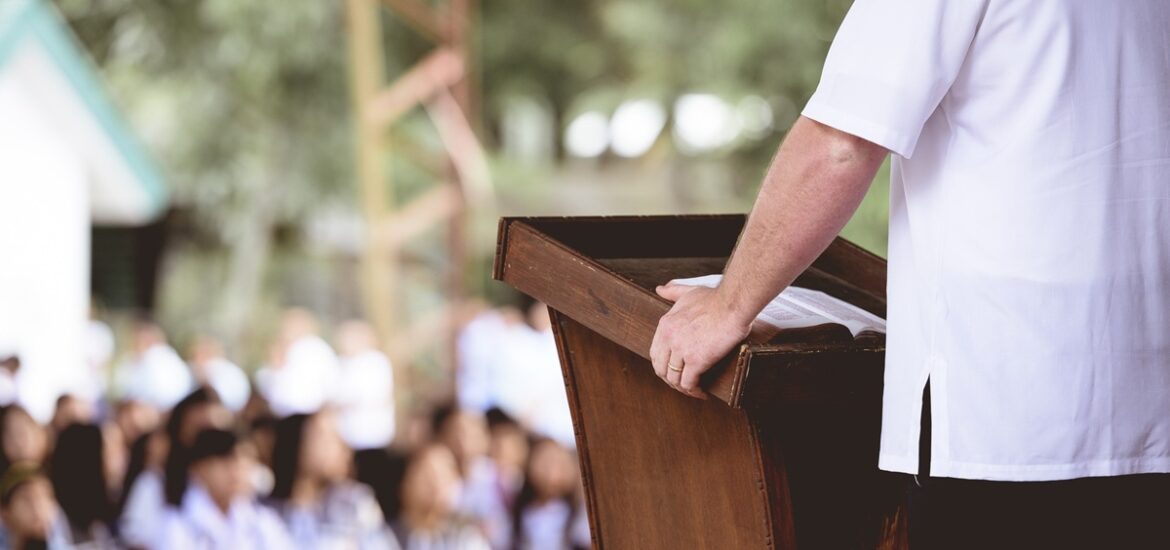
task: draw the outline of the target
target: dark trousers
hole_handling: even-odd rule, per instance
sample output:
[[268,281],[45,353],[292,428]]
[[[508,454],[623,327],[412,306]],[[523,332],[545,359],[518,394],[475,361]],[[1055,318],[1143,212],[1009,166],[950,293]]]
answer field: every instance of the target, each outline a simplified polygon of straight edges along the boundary
[[1089,478],[1043,482],[1001,482],[929,477],[930,433],[929,392],[924,395],[923,429],[920,444],[920,473],[911,484],[908,499],[910,550],[1100,549],[1105,550],[1153,549],[1170,550],[1170,474],[1151,474]]

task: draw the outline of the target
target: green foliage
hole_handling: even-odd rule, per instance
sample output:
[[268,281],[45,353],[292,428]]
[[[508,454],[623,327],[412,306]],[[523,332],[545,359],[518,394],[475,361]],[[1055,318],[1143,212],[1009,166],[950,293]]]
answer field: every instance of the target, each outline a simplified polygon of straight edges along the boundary
[[[246,330],[250,312],[272,312],[282,303],[293,303],[306,250],[297,237],[308,221],[325,211],[357,213],[343,2],[336,0],[55,0],[100,67],[114,95],[163,166],[177,204],[193,219],[194,250],[172,259],[173,287],[160,301],[177,322]],[[665,135],[646,158],[626,162],[671,183],[664,188],[638,175],[620,185],[642,185],[644,192],[596,202],[603,212],[747,209],[784,131],[816,86],[827,47],[851,0],[484,0],[475,6],[473,50],[478,124],[491,152],[497,140],[502,111],[512,98],[530,98],[550,107],[557,136],[574,114],[588,108],[609,112],[627,98],[655,98],[667,106],[682,93],[707,92],[735,101],[747,95],[759,95],[771,104],[777,122],[770,134],[700,158],[683,158]],[[490,161],[506,213],[530,213],[554,203],[568,186],[614,187],[611,158],[586,170],[570,162],[530,165],[494,154]],[[394,127],[391,142],[414,144],[397,150],[390,168],[393,196],[402,201],[444,177],[436,136],[426,117],[415,111]],[[845,235],[884,254],[888,169],[884,170]],[[399,75],[433,46],[387,11],[383,17],[387,76]],[[468,287],[484,292],[495,212],[484,212],[469,222],[479,248]],[[329,269],[313,264],[330,285],[344,285],[353,265]],[[222,314],[207,314],[207,294],[225,294]],[[443,243],[442,233],[426,237]],[[557,161],[565,161],[556,142]]]
[[253,212],[258,199],[272,205],[275,222],[292,222],[312,212],[320,203],[352,194],[352,162],[344,36],[339,2],[286,2],[278,0],[151,0],[61,0],[58,5],[99,63],[110,86],[163,165],[180,207],[192,209],[202,227],[228,243],[239,236],[241,221]]

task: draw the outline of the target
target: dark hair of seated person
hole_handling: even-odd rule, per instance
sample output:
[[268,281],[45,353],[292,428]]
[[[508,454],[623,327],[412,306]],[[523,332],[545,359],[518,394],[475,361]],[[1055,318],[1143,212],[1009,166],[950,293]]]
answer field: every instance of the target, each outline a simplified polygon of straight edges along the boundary
[[458,406],[454,403],[445,403],[437,406],[432,410],[431,419],[431,428],[433,437],[439,437],[445,429],[448,422],[459,410]]
[[296,414],[277,421],[272,454],[273,486],[269,499],[280,502],[287,501],[291,496],[294,484],[300,469],[300,464],[306,425],[313,416],[306,414]]
[[485,411],[485,417],[489,430],[504,426],[513,427],[521,427],[518,421],[498,406],[494,406]]
[[216,429],[208,429],[202,431],[196,436],[195,440],[188,453],[188,465],[195,465],[207,459],[222,458],[232,456],[241,441],[239,437],[232,431]]
[[109,495],[104,466],[103,440],[101,428],[95,425],[75,423],[64,428],[58,436],[55,449],[49,463],[49,477],[61,509],[75,532],[87,532],[98,524],[110,525],[114,519],[114,506]]
[[216,392],[207,385],[194,390],[173,407],[165,427],[169,443],[169,448],[164,467],[164,491],[167,505],[179,506],[187,486],[187,471],[189,464],[189,450],[183,443],[180,436],[187,416],[199,406],[209,404],[220,404],[221,400]]
[[156,432],[149,431],[139,436],[130,446],[125,472],[120,493],[116,505],[116,514],[119,518],[124,511],[134,485],[141,474],[147,470],[147,463],[150,439]]

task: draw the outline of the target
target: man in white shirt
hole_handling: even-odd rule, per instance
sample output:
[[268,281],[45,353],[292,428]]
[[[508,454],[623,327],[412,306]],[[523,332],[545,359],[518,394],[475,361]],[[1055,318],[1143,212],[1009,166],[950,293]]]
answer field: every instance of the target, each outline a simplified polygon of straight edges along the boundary
[[[1170,471],[1170,134],[1170,1],[1101,2],[1088,0],[856,0],[833,42],[818,89],[781,146],[719,289],[662,287],[660,293],[677,304],[661,322],[651,352],[657,374],[683,393],[703,398],[697,377],[745,336],[754,316],[823,250],[852,214],[885,156],[892,152],[887,355],[879,467],[893,472],[920,473],[921,497],[910,512],[936,547],[1087,547],[1109,539],[1108,547],[1170,547],[1167,529],[1148,519],[1169,514],[1166,473]],[[929,453],[929,470],[919,458],[920,443]],[[924,411],[922,395],[929,379],[929,408]],[[1010,526],[1024,531],[1009,539]],[[933,429],[923,434],[924,415]]]

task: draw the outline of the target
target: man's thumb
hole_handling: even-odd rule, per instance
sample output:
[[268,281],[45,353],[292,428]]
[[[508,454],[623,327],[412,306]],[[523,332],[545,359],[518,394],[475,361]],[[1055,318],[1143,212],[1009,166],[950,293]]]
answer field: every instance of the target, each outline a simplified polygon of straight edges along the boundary
[[698,287],[673,283],[669,283],[666,285],[661,285],[656,288],[656,292],[662,297],[671,301],[676,301],[684,295]]

